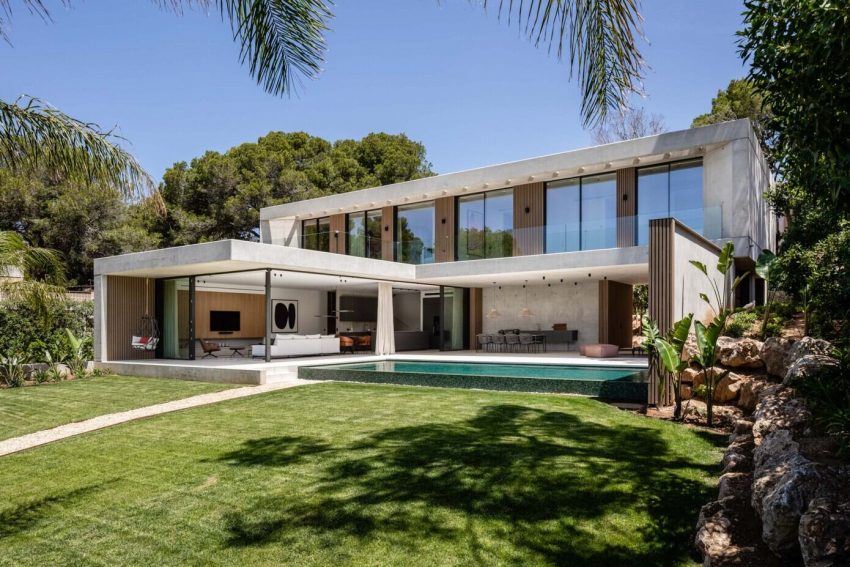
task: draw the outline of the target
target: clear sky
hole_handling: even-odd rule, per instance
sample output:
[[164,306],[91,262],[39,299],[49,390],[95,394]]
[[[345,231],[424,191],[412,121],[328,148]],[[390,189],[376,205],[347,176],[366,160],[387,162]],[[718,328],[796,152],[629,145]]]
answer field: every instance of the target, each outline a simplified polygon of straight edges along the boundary
[[[308,132],[328,139],[359,138],[373,131],[402,132],[424,143],[435,171],[444,173],[577,148],[591,144],[591,135],[580,128],[578,83],[569,80],[568,66],[522,39],[516,30],[468,0],[338,0],[328,37],[329,48],[323,74],[317,81],[305,81],[297,96],[280,98],[265,94],[238,62],[238,47],[217,15],[190,11],[180,17],[157,9],[152,1],[75,0],[71,9],[49,0],[54,21],[46,23],[12,0],[11,46],[0,42],[0,98],[10,100],[23,93],[38,96],[77,118],[109,127],[117,125],[129,148],[157,180],[171,163],[199,156],[206,150],[222,151],[275,130]],[[736,52],[735,33],[742,25],[740,0],[643,0],[646,41],[640,44],[647,63],[646,98],[636,103],[664,116],[669,129],[687,128],[695,115],[708,111],[711,98],[733,78],[744,76],[746,70]]]

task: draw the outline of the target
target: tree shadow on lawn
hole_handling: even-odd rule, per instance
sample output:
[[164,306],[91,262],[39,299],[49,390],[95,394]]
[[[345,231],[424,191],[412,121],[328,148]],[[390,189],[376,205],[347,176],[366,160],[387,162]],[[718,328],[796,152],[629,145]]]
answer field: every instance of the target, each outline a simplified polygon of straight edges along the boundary
[[[291,463],[321,454],[316,462],[320,483],[310,492],[301,492],[298,498],[263,497],[247,512],[233,512],[227,518],[230,546],[296,542],[299,530],[361,538],[389,534],[397,544],[414,550],[421,538],[440,538],[457,543],[459,554],[470,553],[482,564],[495,560],[544,561],[561,565],[589,561],[593,565],[651,565],[679,563],[689,555],[691,537],[700,505],[707,500],[712,489],[698,479],[707,471],[716,472],[718,467],[704,465],[672,452],[658,430],[636,426],[606,426],[568,414],[515,405],[486,406],[474,418],[454,423],[437,423],[388,429],[348,446],[331,448],[305,438],[282,438],[253,441],[221,458],[228,463],[249,465]],[[482,533],[508,544],[487,552],[487,543],[478,541]],[[611,533],[636,542],[627,546],[608,540]],[[612,521],[633,510],[638,517]],[[607,527],[596,529],[587,522],[595,521]]]
[[108,485],[114,483],[118,479],[114,479],[105,482],[82,487],[64,492],[64,493],[47,496],[6,509],[0,510],[0,539],[22,533],[27,531],[53,513],[55,508],[72,505],[94,493],[102,490]]

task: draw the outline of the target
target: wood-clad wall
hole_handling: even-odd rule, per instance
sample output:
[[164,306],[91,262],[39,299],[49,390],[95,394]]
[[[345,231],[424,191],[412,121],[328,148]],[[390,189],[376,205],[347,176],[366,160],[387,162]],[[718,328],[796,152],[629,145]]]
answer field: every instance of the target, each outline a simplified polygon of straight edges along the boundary
[[483,332],[483,288],[469,288],[469,349],[475,349],[477,345],[477,335]]
[[435,262],[449,262],[454,261],[455,257],[455,197],[446,197],[435,200]]
[[147,313],[155,317],[155,280],[148,278],[146,287],[146,279],[120,276],[106,276],[106,359],[112,361],[155,358],[155,351],[134,350],[131,346],[132,337],[137,330],[146,308],[145,295],[147,290]]
[[599,342],[618,345],[623,348],[630,348],[632,344],[632,320],[633,306],[631,285],[609,280],[600,280],[599,285]]
[[[657,323],[662,334],[667,332],[673,326],[674,306],[674,254],[675,220],[670,218],[654,219],[649,221],[649,302],[648,311],[649,317]],[[659,405],[670,405],[672,398],[672,392],[668,388],[658,396],[658,383],[650,376],[649,393],[649,403]]]
[[346,242],[347,230],[346,215],[341,213],[330,216],[330,252],[342,254],[346,254]]
[[545,185],[542,181],[514,187],[513,203],[514,211],[514,228],[513,251],[514,256],[544,254],[545,222]]
[[627,168],[616,171],[616,185],[617,233],[617,247],[623,247],[635,246],[636,242],[636,168]]
[[[264,306],[264,294],[258,294],[196,291],[195,304],[195,337],[206,339],[222,338],[226,339],[259,338],[264,337],[264,325],[265,321]],[[240,311],[240,330],[232,333],[224,334],[210,330],[210,311]]]
[[386,261],[394,261],[394,245],[395,229],[394,224],[395,218],[394,207],[388,206],[382,208],[382,230],[381,235],[382,259]]

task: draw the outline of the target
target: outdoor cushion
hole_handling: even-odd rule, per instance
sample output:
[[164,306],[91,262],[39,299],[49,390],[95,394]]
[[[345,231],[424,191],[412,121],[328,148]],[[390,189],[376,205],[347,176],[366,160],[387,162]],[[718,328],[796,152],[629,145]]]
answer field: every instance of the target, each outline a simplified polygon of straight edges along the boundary
[[581,347],[580,352],[585,356],[590,357],[601,358],[614,357],[619,354],[619,348],[617,345],[609,344],[588,344]]

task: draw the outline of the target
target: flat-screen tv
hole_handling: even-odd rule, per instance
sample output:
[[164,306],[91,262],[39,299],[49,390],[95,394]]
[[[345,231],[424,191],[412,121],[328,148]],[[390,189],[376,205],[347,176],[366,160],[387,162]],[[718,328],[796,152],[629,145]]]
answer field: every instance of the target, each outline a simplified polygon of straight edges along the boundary
[[232,332],[240,330],[240,311],[210,311],[210,330],[214,332]]

